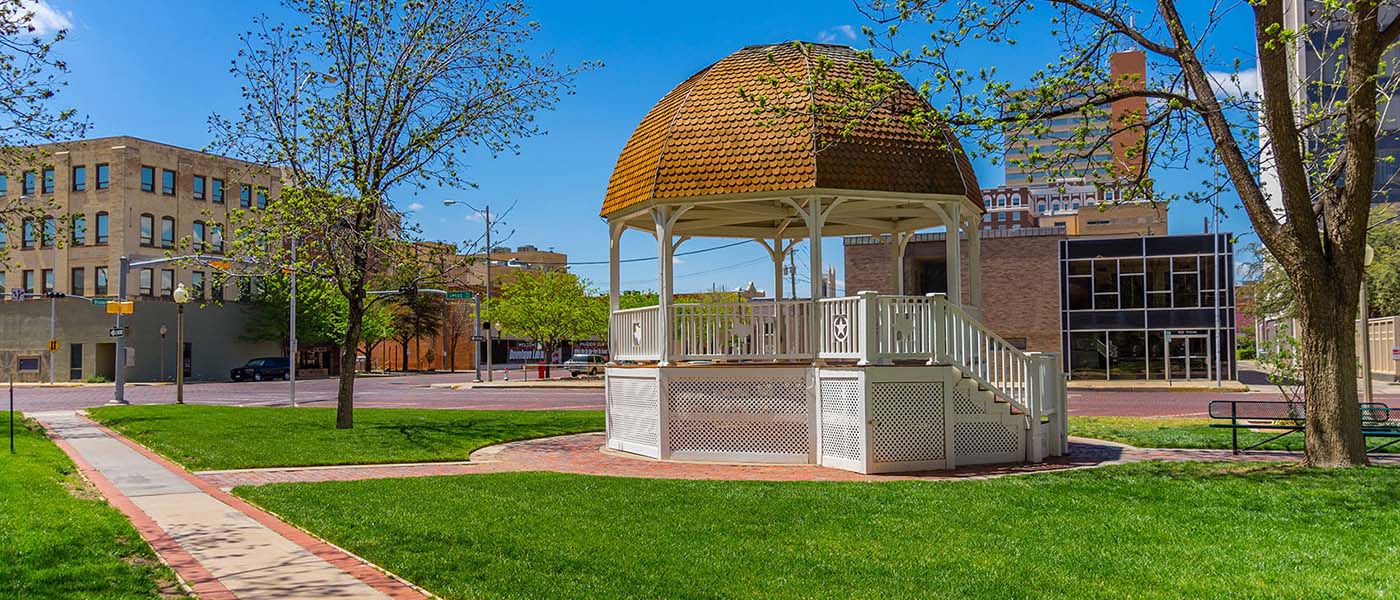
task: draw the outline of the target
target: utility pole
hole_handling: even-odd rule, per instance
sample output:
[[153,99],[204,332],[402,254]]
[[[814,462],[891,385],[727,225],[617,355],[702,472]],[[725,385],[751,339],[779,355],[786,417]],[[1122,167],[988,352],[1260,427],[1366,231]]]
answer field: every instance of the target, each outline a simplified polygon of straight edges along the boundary
[[298,359],[297,326],[296,317],[297,307],[296,303],[297,297],[297,239],[293,234],[290,244],[291,259],[290,280],[289,334],[289,391],[290,403],[292,407],[297,407],[296,392],[296,372]]
[[[486,282],[485,294],[488,305],[491,296],[492,288],[492,256],[493,252],[492,239],[492,224],[489,204],[485,204],[484,211],[486,255],[485,278]],[[492,330],[494,326],[487,326],[485,333],[485,339],[487,366],[487,381],[494,381],[493,373]]]
[[790,295],[790,299],[797,300],[796,281],[795,250],[789,253],[789,263],[787,267],[787,271],[790,280],[789,285]]

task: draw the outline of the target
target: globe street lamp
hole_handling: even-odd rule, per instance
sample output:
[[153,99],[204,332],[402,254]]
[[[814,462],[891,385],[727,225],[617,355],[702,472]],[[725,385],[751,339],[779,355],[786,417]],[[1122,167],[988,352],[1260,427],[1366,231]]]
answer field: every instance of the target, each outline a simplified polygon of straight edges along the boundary
[[177,306],[177,358],[176,381],[176,404],[183,404],[184,361],[185,357],[184,346],[184,308],[191,298],[190,292],[186,288],[183,283],[179,283],[173,293],[173,298]]

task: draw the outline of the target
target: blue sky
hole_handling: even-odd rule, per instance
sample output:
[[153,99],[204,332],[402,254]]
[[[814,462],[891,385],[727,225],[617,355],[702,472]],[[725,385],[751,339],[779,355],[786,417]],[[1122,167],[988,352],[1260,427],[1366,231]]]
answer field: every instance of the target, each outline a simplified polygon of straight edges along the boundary
[[[441,206],[443,198],[516,207],[502,227],[515,231],[507,245],[531,244],[568,253],[575,262],[607,259],[607,229],[597,214],[616,157],[638,121],[656,100],[689,75],[744,45],[797,39],[862,44],[853,36],[863,19],[849,1],[654,3],[533,1],[533,16],[542,26],[537,45],[555,50],[560,61],[602,60],[606,67],[580,76],[576,92],[538,120],[549,134],[524,142],[519,156],[472,156],[465,173],[480,188],[409,190],[393,198],[400,209],[422,206],[412,213],[429,237],[458,242],[478,237],[482,224],[467,219],[462,208]],[[256,12],[279,12],[275,2],[159,2],[144,0],[47,0],[50,7],[70,24],[70,36],[58,50],[71,66],[70,87],[60,98],[91,118],[93,136],[125,134],[198,149],[211,141],[205,119],[213,112],[234,113],[240,104],[239,83],[227,71],[238,45],[237,34],[247,28]],[[761,247],[751,244],[683,257],[676,267],[678,292],[703,290],[715,285],[731,289],[753,280],[760,289],[770,289],[771,268]],[[967,52],[966,65],[998,64],[1003,74],[1015,78],[1044,61],[1025,57],[1053,56],[1054,48],[1044,39],[1028,39],[1015,51]],[[1252,27],[1236,10],[1213,39],[1223,57],[1241,56],[1251,65]],[[1175,233],[1199,233],[1206,208],[1181,204],[1172,206],[1170,228]],[[625,288],[655,288],[655,261],[626,264],[621,277]],[[624,258],[655,256],[655,242],[648,236],[629,232],[621,250]],[[1173,173],[1158,182],[1166,190],[1181,191],[1201,181],[1202,173]],[[607,282],[607,266],[578,265],[573,269],[603,289]],[[978,164],[979,179],[985,187],[1001,183],[1001,166]],[[841,277],[841,241],[832,238],[824,247],[824,255]],[[1244,234],[1250,229],[1241,211],[1233,210],[1221,229]],[[731,240],[691,240],[680,251],[720,246]]]

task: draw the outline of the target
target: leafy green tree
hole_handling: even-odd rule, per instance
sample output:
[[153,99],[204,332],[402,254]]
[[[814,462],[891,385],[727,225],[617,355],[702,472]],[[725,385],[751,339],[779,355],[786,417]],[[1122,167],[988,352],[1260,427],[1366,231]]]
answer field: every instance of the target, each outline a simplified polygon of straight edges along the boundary
[[361,335],[362,352],[365,359],[366,372],[370,370],[373,352],[376,347],[383,342],[393,338],[396,334],[393,305],[384,303],[377,303],[367,306],[362,320]]
[[[393,339],[400,342],[404,369],[408,369],[411,341],[427,336],[436,335],[442,325],[445,303],[442,296],[436,294],[417,293],[395,296],[394,302],[398,309],[392,312]],[[431,355],[426,362],[430,365],[435,363]]]
[[504,285],[499,296],[491,298],[485,310],[489,319],[507,333],[528,339],[539,344],[549,358],[563,343],[604,336],[607,332],[607,298],[591,292],[588,282],[566,271],[522,271],[513,281]]
[[211,116],[216,148],[261,164],[278,165],[288,186],[272,206],[238,232],[253,239],[239,250],[261,262],[287,265],[285,244],[264,242],[293,238],[300,241],[304,266],[314,263],[346,299],[348,325],[343,340],[335,426],[353,426],[354,362],[364,334],[362,327],[373,276],[419,260],[390,197],[395,191],[435,184],[460,188],[467,158],[517,151],[519,140],[542,133],[533,115],[553,107],[580,69],[556,66],[550,53],[535,53],[533,37],[538,27],[521,3],[473,0],[284,0],[286,24],[261,15],[245,35],[231,71],[243,81],[244,108],[234,117]]
[[[338,344],[343,337],[346,326],[346,301],[330,283],[318,277],[300,276],[297,282],[297,338],[300,346],[317,346]],[[277,274],[258,278],[258,291],[251,303],[250,320],[244,338],[249,340],[276,341],[286,350],[289,346],[290,281],[286,275]]]
[[[1052,178],[1102,172],[1112,176],[1117,198],[1171,200],[1153,190],[1151,169],[1217,164],[1225,176],[1219,184],[1207,179],[1180,199],[1205,201],[1232,187],[1262,244],[1269,249],[1295,291],[1295,313],[1301,326],[1298,361],[1307,406],[1306,463],[1316,466],[1367,465],[1358,404],[1354,315],[1358,301],[1367,223],[1377,168],[1378,103],[1393,94],[1400,82],[1385,58],[1400,38],[1400,24],[1388,2],[1329,0],[1307,8],[1323,15],[1318,25],[1290,28],[1283,13],[1296,3],[1274,0],[1235,4],[1162,0],[1148,4],[1102,0],[927,0],[867,0],[861,8],[871,21],[862,30],[887,69],[857,71],[822,60],[790,78],[807,84],[795,97],[833,144],[884,105],[935,136],[951,128],[979,154],[999,158],[1010,148],[1028,150],[1015,160]],[[1213,37],[1225,11],[1247,11],[1253,20],[1261,94],[1243,92],[1242,80],[1255,78],[1240,61],[1220,66]],[[1025,81],[1008,81],[992,67],[964,68],[996,47],[1012,50],[1023,35],[1048,36],[1060,46]],[[1113,77],[1109,56],[1120,47],[1139,47],[1148,55],[1149,77]],[[1289,57],[1304,53],[1323,66],[1301,100]],[[762,110],[790,113],[794,98],[769,97],[770,88],[759,82],[746,94]],[[1054,120],[1079,119],[1082,123],[1050,147],[1028,148],[1025,139],[1047,135]],[[900,98],[919,93],[937,104],[937,111]],[[899,81],[900,73],[927,77],[917,90]],[[1111,105],[1130,100],[1139,107],[1113,115]],[[1271,171],[1267,183],[1258,176],[1262,168]],[[1107,116],[1107,128],[1091,126]]]

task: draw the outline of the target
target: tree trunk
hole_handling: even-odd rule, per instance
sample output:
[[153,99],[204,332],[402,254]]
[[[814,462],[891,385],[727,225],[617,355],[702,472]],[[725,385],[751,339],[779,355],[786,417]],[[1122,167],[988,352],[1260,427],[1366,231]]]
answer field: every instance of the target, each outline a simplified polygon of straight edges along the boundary
[[[364,308],[363,294],[358,297],[348,298],[347,325],[344,343],[340,347],[341,361],[338,385],[336,423],[336,429],[348,429],[353,427],[353,400],[356,357],[358,352]],[[363,293],[363,284],[358,288]]]
[[1348,286],[1334,280],[1319,280],[1307,285],[1299,285],[1297,308],[1300,327],[1300,373],[1303,380],[1306,417],[1305,436],[1305,463],[1310,466],[1327,467],[1364,466],[1368,463],[1364,438],[1361,434],[1360,411],[1357,393],[1356,327],[1354,320],[1359,296],[1344,290],[1356,290],[1358,286]]

